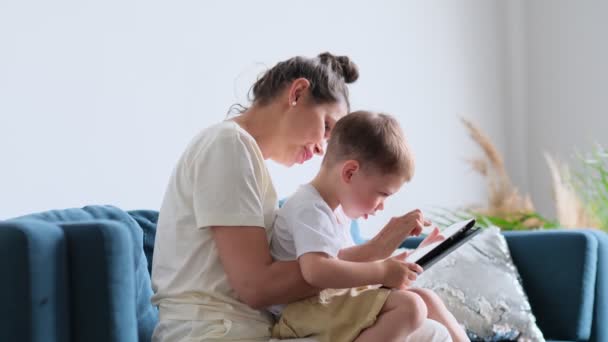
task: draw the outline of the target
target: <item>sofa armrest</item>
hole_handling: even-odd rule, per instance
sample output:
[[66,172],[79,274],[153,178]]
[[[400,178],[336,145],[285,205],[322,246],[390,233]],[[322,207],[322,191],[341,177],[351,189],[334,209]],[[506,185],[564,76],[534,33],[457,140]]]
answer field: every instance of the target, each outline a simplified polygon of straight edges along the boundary
[[66,247],[62,231],[56,225],[34,220],[24,220],[20,221],[0,221],[0,269],[5,280],[0,283],[0,341],[22,341],[26,342],[61,341],[69,341],[68,298],[66,259]]
[[593,317],[591,337],[590,341],[595,342],[599,342],[608,341],[608,324],[604,324],[608,321],[608,235],[606,232],[594,229],[585,230],[596,237],[598,241],[598,256],[595,297],[595,301],[593,311]]
[[[74,208],[59,210],[53,210],[27,215],[10,221],[35,220],[50,223],[61,226],[66,224],[77,226],[81,224],[87,225],[104,220],[117,224],[130,235],[130,242],[134,272],[132,276],[135,280],[136,316],[139,342],[149,342],[158,319],[158,310],[150,302],[152,291],[148,264],[145,253],[146,247],[151,254],[152,245],[149,240],[144,244],[142,228],[147,232],[150,238],[152,229],[151,222],[146,222],[146,229],[138,224],[143,221],[137,220],[126,212],[116,207],[107,205],[94,205],[81,208]],[[141,215],[147,221],[155,220],[152,211]]]
[[130,233],[119,222],[99,220],[89,222],[59,223],[65,235],[68,252],[68,259],[70,295],[71,336],[73,341],[137,341],[138,337],[136,306],[136,293],[133,251]]
[[598,248],[597,239],[589,232],[566,230],[545,230],[537,231],[505,232],[505,234],[513,260],[518,269],[524,287],[537,320],[538,325],[547,339],[586,341],[590,340],[593,308],[594,306]]

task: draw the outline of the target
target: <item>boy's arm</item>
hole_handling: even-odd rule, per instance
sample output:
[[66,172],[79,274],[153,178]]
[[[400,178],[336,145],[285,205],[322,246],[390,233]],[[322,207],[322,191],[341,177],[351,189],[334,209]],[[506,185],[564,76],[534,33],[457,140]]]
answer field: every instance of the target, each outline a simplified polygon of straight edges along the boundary
[[386,272],[384,262],[354,262],[332,258],[324,253],[311,252],[304,254],[298,258],[303,277],[306,281],[314,287],[323,288],[345,288],[379,284],[384,282]]
[[[391,248],[382,248],[382,243],[377,239],[373,239],[361,245],[354,246],[340,250],[338,256],[340,259],[360,262],[381,260],[387,258],[392,252],[388,255],[386,255]],[[445,238],[436,226],[424,239],[419,245],[419,247],[423,247],[434,242],[443,241]]]
[[354,262],[370,262],[384,259],[389,256],[385,254],[375,240],[371,240],[362,244],[342,249],[339,251],[338,258],[342,260]]
[[[372,261],[384,259],[389,257],[407,237],[420,235],[424,226],[428,226],[432,223],[425,219],[421,211],[416,209],[400,217],[393,217],[383,229],[374,237],[369,241],[361,245],[340,250],[338,257],[345,260],[354,261]],[[442,236],[436,228],[421,244],[422,245],[435,241]]]

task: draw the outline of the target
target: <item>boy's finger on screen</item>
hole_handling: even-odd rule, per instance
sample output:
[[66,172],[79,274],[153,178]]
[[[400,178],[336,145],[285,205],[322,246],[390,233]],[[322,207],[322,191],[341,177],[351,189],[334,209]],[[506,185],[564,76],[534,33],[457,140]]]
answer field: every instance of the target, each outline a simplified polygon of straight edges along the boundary
[[410,253],[409,251],[405,251],[403,252],[398,254],[393,257],[395,258],[402,261],[405,260]]
[[423,268],[419,265],[414,263],[409,263],[408,266],[410,270],[418,274],[419,274],[423,272]]

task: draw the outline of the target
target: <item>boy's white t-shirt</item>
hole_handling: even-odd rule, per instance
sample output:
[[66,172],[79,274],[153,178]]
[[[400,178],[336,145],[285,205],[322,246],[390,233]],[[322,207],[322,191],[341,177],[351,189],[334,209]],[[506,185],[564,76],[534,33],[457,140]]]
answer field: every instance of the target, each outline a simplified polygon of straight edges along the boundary
[[275,221],[271,244],[271,253],[274,259],[284,261],[295,260],[305,253],[316,252],[322,252],[336,259],[340,250],[354,245],[350,231],[351,220],[346,216],[340,207],[332,210],[311,183],[301,186],[284,204],[278,211]]
[[[271,242],[271,253],[274,259],[284,261],[296,260],[304,254],[314,252],[322,252],[336,259],[340,250],[354,245],[350,230],[351,221],[339,207],[332,211],[316,189],[310,183],[301,186],[284,204],[279,210],[274,225],[274,229]],[[276,316],[280,315],[285,305],[275,305],[268,308],[269,312]]]
[[174,169],[161,206],[156,236],[152,271],[153,303],[160,306],[161,319],[190,320],[224,319],[250,321],[271,324],[271,317],[264,311],[255,310],[238,300],[237,295],[230,285],[222,265],[209,226],[263,226],[270,241],[277,204],[277,196],[260,150],[254,138],[233,121],[225,121],[201,131],[189,145]]

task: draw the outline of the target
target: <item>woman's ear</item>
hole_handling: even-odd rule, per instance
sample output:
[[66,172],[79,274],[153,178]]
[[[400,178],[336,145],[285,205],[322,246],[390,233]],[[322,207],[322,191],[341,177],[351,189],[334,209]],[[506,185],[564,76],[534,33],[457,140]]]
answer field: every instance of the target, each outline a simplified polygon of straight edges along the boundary
[[352,183],[353,176],[360,170],[360,166],[358,161],[354,160],[348,160],[343,164],[342,168],[341,177],[344,182],[348,184]]
[[299,100],[301,100],[304,93],[310,86],[310,82],[305,78],[299,78],[294,80],[291,85],[288,92],[288,106],[296,106]]

